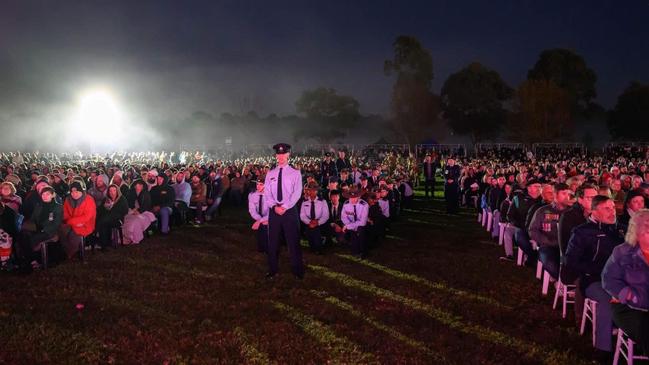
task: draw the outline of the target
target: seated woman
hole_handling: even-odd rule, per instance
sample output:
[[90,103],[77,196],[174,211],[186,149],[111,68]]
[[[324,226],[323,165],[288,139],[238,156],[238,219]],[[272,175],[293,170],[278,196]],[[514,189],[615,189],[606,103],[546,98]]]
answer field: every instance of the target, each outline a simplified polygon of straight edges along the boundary
[[21,197],[16,194],[16,189],[13,183],[9,182],[4,182],[0,184],[0,199],[2,203],[6,206],[10,208],[17,214],[21,211],[22,201]]
[[635,213],[631,218],[628,231],[626,235],[626,243],[616,247],[608,260],[602,273],[603,287],[612,297],[611,301],[614,323],[642,348],[645,354],[649,353],[649,210],[643,209]]
[[152,222],[156,221],[155,215],[151,212],[152,208],[150,195],[146,188],[146,184],[143,179],[138,179],[133,182],[128,194],[127,199],[129,209],[127,214],[124,218],[123,230],[124,244],[137,244],[141,242],[144,237],[144,233]]
[[649,199],[645,198],[642,190],[637,189],[628,192],[625,199],[623,213],[618,219],[618,226],[626,233],[628,229],[629,221],[630,223],[631,216],[641,209],[649,208]]
[[18,252],[19,261],[22,263],[30,263],[34,266],[38,257],[35,253],[41,250],[41,243],[54,238],[63,219],[63,206],[57,201],[55,191],[51,186],[46,186],[40,189],[40,202],[35,206],[32,214],[28,221],[23,224],[19,239]]
[[128,213],[129,208],[126,198],[122,195],[121,190],[118,185],[113,184],[108,187],[108,192],[103,204],[98,208],[97,229],[99,235],[101,248],[109,247],[111,240],[111,230],[122,225],[124,218]]
[[63,208],[64,214],[64,221],[59,230],[59,235],[60,241],[67,255],[69,260],[78,252],[82,238],[88,236],[94,232],[96,220],[96,206],[94,200],[90,195],[86,194],[85,186],[82,181],[75,180],[70,185],[70,195],[65,199]]

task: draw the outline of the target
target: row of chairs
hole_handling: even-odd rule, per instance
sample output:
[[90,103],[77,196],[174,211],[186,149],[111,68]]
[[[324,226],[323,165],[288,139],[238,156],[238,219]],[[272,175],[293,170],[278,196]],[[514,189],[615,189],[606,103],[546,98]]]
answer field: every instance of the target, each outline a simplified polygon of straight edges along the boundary
[[[542,295],[547,295],[549,290],[550,283],[555,281],[555,294],[553,302],[553,309],[556,309],[560,298],[562,302],[562,318],[566,319],[568,304],[575,304],[576,285],[563,283],[560,278],[554,279],[543,267],[542,262],[538,259],[536,270],[536,278],[542,281],[542,287],[541,291]],[[634,348],[635,342],[621,329],[617,329],[617,338],[614,356],[613,365],[618,365],[621,357],[625,359],[628,364],[632,365],[635,360],[649,360],[649,356],[639,355],[635,353]],[[599,303],[589,298],[585,298],[580,327],[580,335],[584,335],[587,322],[591,323],[593,347],[595,345],[596,335],[595,329],[597,325],[596,318],[597,307]],[[487,232],[493,232],[494,224],[494,212],[485,209],[478,213],[478,221],[485,228]],[[498,243],[501,247],[504,243],[504,235],[508,223],[498,222]],[[519,247],[516,261],[518,266],[522,266],[527,256]],[[535,241],[531,241],[533,249],[538,250],[538,246]]]

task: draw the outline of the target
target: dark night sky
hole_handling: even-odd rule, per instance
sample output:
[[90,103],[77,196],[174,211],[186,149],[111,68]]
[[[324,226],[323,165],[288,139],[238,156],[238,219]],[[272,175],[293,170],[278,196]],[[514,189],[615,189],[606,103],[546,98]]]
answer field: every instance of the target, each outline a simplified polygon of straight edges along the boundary
[[261,114],[293,112],[295,100],[304,89],[322,86],[332,87],[359,100],[363,112],[388,113],[391,80],[383,75],[383,61],[391,56],[391,43],[398,34],[417,36],[433,55],[435,76],[434,88],[437,93],[446,77],[472,61],[478,61],[498,71],[511,86],[519,85],[543,48],[568,47],[581,54],[598,75],[598,101],[606,107],[614,106],[616,97],[631,80],[649,81],[649,36],[648,25],[649,1],[345,1],[294,2],[234,1],[49,1],[1,0],[0,15],[0,116],[33,117],[61,112],[82,89],[96,84],[109,85],[131,110],[152,120],[185,116],[197,109],[215,113],[240,111],[244,100]]

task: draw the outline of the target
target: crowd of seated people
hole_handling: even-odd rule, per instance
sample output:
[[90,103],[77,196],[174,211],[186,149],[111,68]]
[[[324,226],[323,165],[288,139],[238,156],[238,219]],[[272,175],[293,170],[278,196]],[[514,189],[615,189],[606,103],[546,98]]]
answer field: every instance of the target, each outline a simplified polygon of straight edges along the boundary
[[[209,153],[174,153],[156,152],[97,155],[36,153],[5,153],[0,155],[0,223],[0,253],[11,252],[3,262],[3,267],[30,270],[41,267],[43,257],[40,252],[44,244],[53,243],[49,261],[74,260],[84,250],[96,248],[100,251],[111,249],[118,240],[120,244],[138,244],[154,231],[164,235],[169,234],[173,225],[190,223],[198,226],[215,219],[220,214],[223,201],[234,207],[249,204],[249,194],[259,189],[256,182],[269,171],[273,162],[272,156],[244,156],[230,161]],[[374,245],[385,235],[388,219],[396,219],[404,203],[414,196],[411,181],[417,170],[414,158],[388,153],[382,161],[372,164],[362,155],[347,156],[344,150],[320,157],[294,156],[290,162],[302,171],[306,183],[310,183],[317,201],[326,201],[327,209],[317,210],[318,222],[322,222],[324,212],[330,213],[329,204],[334,204],[335,212],[328,216],[321,231],[325,245],[335,241],[344,242],[344,215],[340,212],[350,189],[363,186],[361,199],[370,206],[366,230],[358,228],[367,239],[367,247]],[[324,247],[310,239],[315,252],[322,252]],[[8,242],[6,250],[2,246],[4,241]],[[314,198],[305,194],[305,200]]]
[[480,221],[494,239],[498,239],[504,247],[503,261],[516,261],[513,248],[518,247],[524,265],[541,269],[558,290],[574,286],[575,299],[574,312],[577,325],[581,326],[585,300],[596,304],[594,359],[609,364],[615,349],[614,333],[620,328],[645,352],[649,352],[649,324],[647,315],[649,308],[649,199],[649,160],[635,155],[570,156],[570,150],[551,154],[538,160],[533,158],[473,159],[463,161],[462,190],[465,204],[479,212]]

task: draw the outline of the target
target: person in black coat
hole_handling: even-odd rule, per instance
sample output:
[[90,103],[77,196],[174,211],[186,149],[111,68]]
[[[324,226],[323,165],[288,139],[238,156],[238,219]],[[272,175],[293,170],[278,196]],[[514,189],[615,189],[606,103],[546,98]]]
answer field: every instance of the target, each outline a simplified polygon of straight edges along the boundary
[[424,159],[422,166],[423,177],[424,179],[425,197],[428,198],[430,193],[430,197],[432,198],[434,197],[435,183],[435,174],[438,167],[438,163],[432,160],[430,153]]
[[461,173],[459,166],[455,164],[455,160],[450,157],[444,171],[445,189],[445,197],[447,208],[447,214],[457,214],[459,209],[459,181]]
[[152,187],[150,193],[151,197],[152,211],[160,221],[160,230],[163,235],[169,233],[169,221],[175,201],[175,191],[168,183],[168,177],[164,174],[156,176],[156,186]]
[[331,245],[333,242],[333,238],[336,237],[337,242],[341,242],[343,240],[344,234],[336,231],[336,227],[342,226],[341,215],[342,209],[344,202],[342,198],[339,190],[333,190],[329,192],[328,208],[329,210],[329,219],[324,228],[325,245]]
[[98,207],[98,211],[96,228],[99,235],[100,243],[102,249],[109,247],[111,240],[111,233],[113,228],[121,227],[125,216],[128,212],[128,204],[126,198],[122,195],[120,187],[115,184],[111,184],[108,188],[106,198],[103,203],[103,204]]
[[592,199],[592,207],[591,214],[587,222],[575,228],[572,233],[565,256],[565,266],[579,276],[579,289],[584,296],[600,303],[597,308],[596,319],[596,348],[601,351],[608,352],[612,350],[611,334],[613,325],[611,306],[607,305],[612,298],[602,287],[601,279],[603,269],[614,248],[624,242],[624,238],[616,225],[616,213],[614,201],[607,196],[599,195]]

